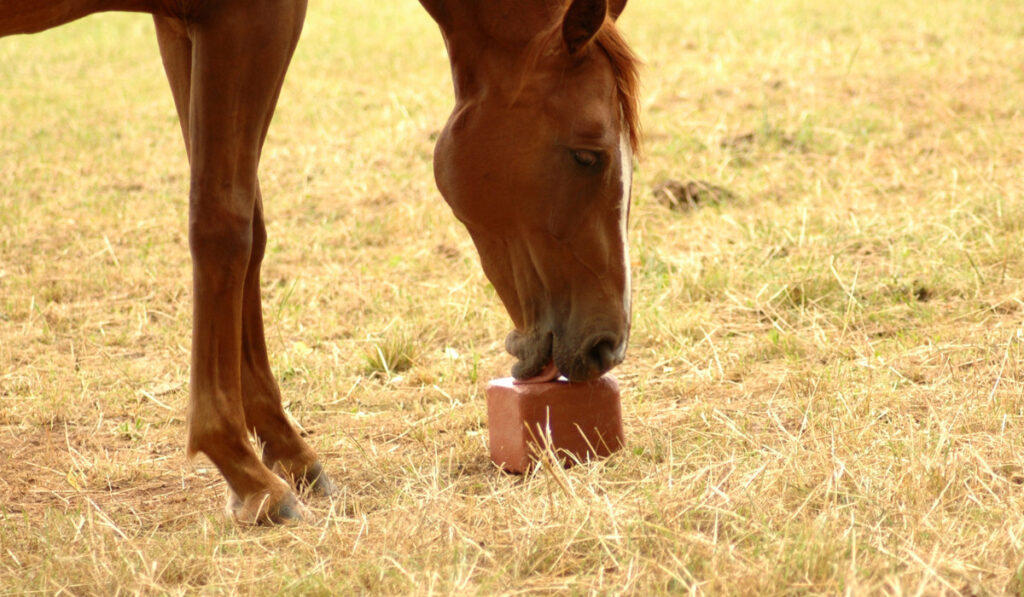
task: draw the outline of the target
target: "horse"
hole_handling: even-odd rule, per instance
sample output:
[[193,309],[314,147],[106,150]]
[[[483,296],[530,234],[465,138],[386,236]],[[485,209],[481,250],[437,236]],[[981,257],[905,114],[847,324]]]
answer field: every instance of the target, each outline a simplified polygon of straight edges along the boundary
[[[514,324],[505,347],[516,359],[512,372],[519,379],[551,379],[560,374],[572,381],[593,380],[623,361],[629,333],[631,293],[627,236],[633,159],[639,145],[637,61],[615,25],[627,0],[419,0],[440,29],[449,54],[456,106],[435,145],[434,170],[438,190],[473,238],[482,266]],[[330,495],[336,487],[314,450],[303,440],[287,418],[268,355],[260,295],[260,270],[267,241],[263,199],[257,173],[262,147],[286,73],[304,23],[308,0],[0,0],[0,36],[43,31],[99,11],[126,11],[152,13],[159,50],[176,107],[190,169],[188,236],[193,270],[193,323],[187,441],[189,458],[202,451],[216,466],[228,485],[228,514],[241,523],[276,523],[301,520],[304,510],[294,490],[305,488],[315,494]],[[263,444],[262,456],[253,447],[251,435]]]

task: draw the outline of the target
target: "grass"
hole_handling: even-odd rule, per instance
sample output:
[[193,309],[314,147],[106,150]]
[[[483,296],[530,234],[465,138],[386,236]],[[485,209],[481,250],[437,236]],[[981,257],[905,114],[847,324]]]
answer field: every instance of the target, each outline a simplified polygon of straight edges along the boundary
[[[628,449],[601,463],[518,478],[497,473],[487,459],[482,383],[510,368],[501,346],[508,320],[480,271],[472,244],[433,188],[430,159],[433,140],[451,108],[449,73],[440,36],[425,14],[409,3],[340,1],[313,5],[262,161],[270,240],[263,280],[271,356],[292,413],[343,487],[335,501],[308,499],[314,522],[297,528],[241,529],[222,518],[223,483],[208,462],[186,462],[183,449],[191,311],[186,223],[186,161],[148,19],[131,15],[101,15],[37,36],[0,39],[0,124],[0,593],[280,593],[987,594],[1024,593],[1024,301],[1024,112],[1024,7],[996,0],[828,5],[800,0],[773,2],[631,2],[620,23],[643,58],[646,154],[637,171],[630,228],[636,296],[630,356],[619,369]],[[700,181],[729,191],[725,200],[672,211],[651,191],[669,180]]]

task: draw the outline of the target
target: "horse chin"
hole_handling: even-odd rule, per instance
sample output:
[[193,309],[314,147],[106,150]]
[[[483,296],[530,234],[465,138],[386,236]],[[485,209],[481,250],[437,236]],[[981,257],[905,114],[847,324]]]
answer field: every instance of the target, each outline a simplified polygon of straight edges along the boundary
[[541,375],[552,360],[552,351],[553,335],[549,332],[527,334],[514,329],[508,335],[505,342],[505,347],[507,352],[518,359],[512,368],[512,375],[517,380],[529,380]]

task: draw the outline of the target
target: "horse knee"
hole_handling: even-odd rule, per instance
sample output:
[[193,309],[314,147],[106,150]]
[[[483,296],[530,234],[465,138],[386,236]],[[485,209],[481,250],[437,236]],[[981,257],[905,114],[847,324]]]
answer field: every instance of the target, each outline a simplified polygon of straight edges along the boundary
[[232,280],[244,274],[254,247],[253,215],[255,192],[249,193],[232,189],[226,193],[193,192],[189,220],[189,244],[195,264],[201,268],[214,267],[210,273],[219,277]]

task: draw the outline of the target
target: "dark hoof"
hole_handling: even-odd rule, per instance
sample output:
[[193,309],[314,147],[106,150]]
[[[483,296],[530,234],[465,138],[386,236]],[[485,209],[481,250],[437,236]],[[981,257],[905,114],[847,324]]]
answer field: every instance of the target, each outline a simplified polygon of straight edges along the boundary
[[305,509],[291,491],[286,491],[276,499],[272,499],[270,494],[265,492],[252,495],[243,500],[228,488],[227,514],[238,523],[253,525],[269,525],[297,523],[303,521]]
[[266,523],[275,524],[297,523],[302,522],[303,518],[302,512],[304,509],[295,497],[289,494],[282,502],[268,512]]
[[321,463],[317,462],[307,469],[299,483],[299,488],[307,491],[312,495],[320,497],[330,497],[336,493],[337,488],[325,471]]

